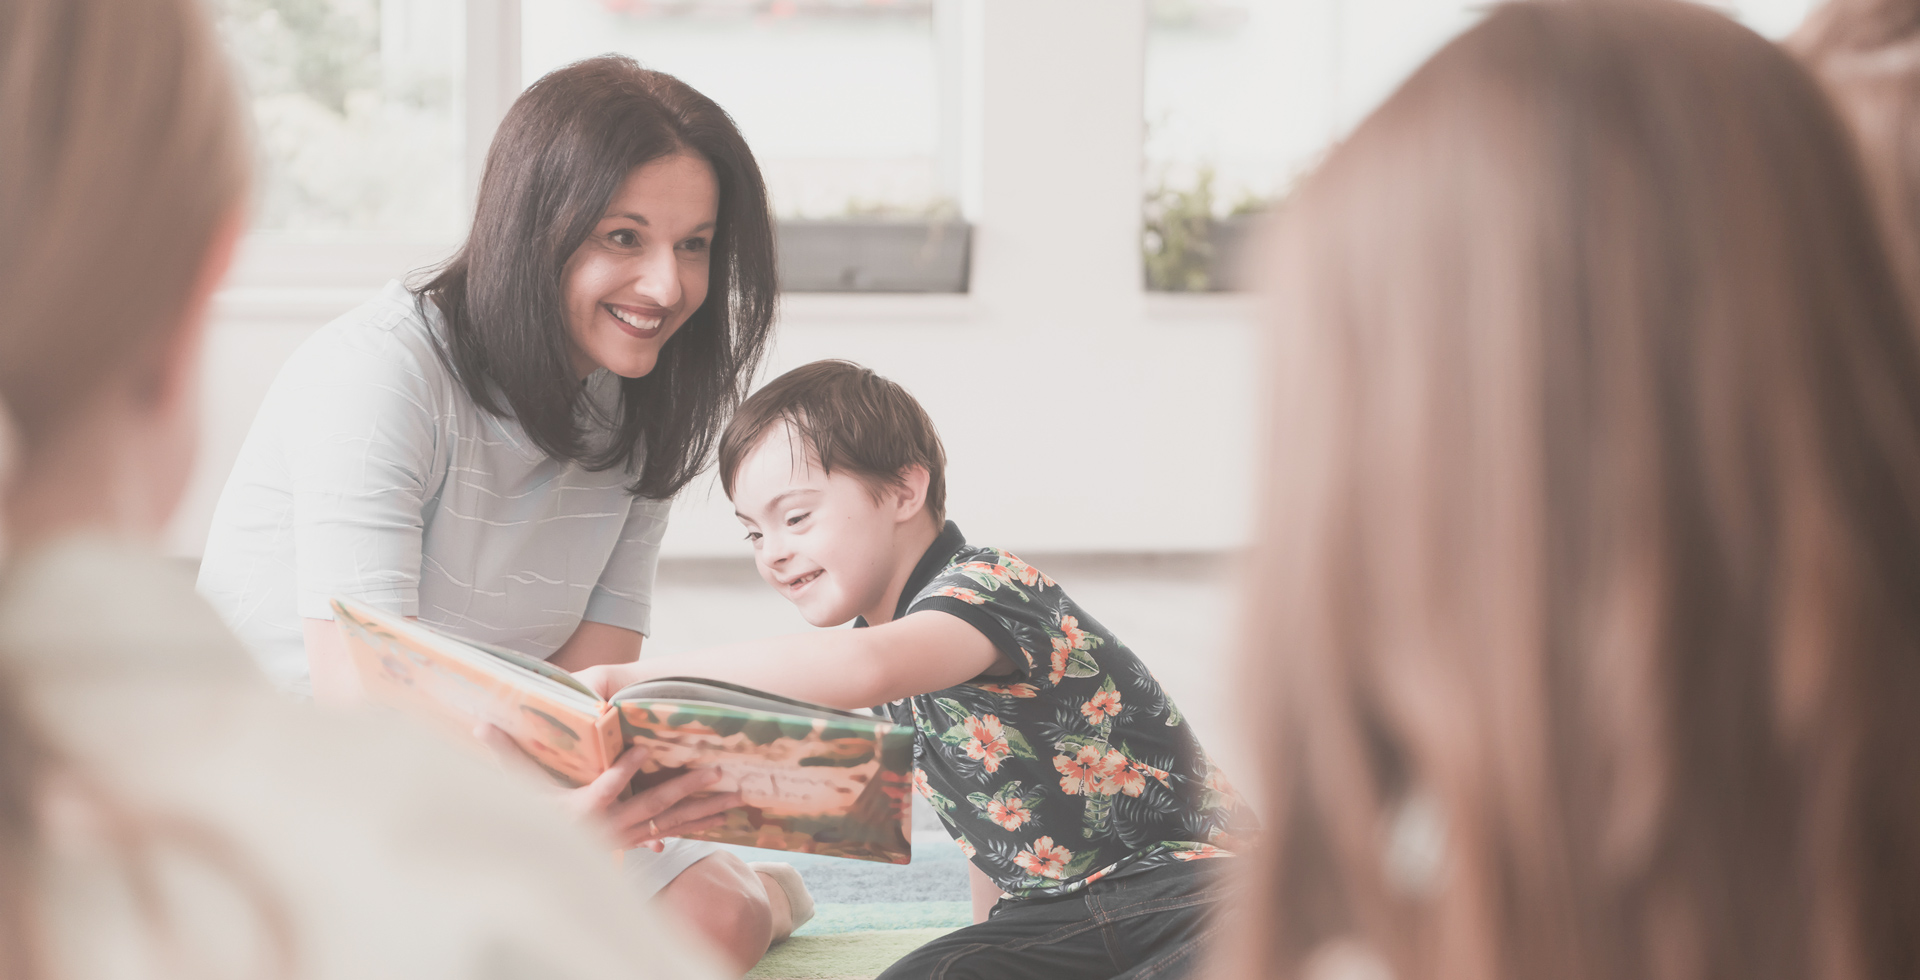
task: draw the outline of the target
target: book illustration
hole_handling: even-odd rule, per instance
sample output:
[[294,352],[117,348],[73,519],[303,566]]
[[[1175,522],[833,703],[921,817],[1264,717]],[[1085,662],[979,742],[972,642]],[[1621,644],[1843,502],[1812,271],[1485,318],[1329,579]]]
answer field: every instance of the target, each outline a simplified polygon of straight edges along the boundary
[[557,780],[579,786],[606,770],[627,744],[643,744],[650,753],[632,787],[641,790],[694,767],[718,767],[723,777],[708,792],[739,792],[745,804],[724,813],[724,825],[687,836],[698,839],[891,863],[910,862],[909,793],[912,769],[912,733],[883,719],[799,702],[735,685],[692,678],[665,678],[629,686],[607,702],[564,672],[530,657],[463,641],[420,625],[337,598],[332,605],[367,698],[420,717],[451,736],[471,743],[475,725],[489,723],[505,732]]
[[746,805],[727,812],[725,825],[687,836],[716,842],[905,864],[911,855],[904,822],[912,771],[911,733],[876,719],[776,718],[719,704],[617,700],[622,731],[630,741],[645,743],[651,752],[634,785],[649,786],[692,768],[713,765],[723,773],[713,792],[740,792]]

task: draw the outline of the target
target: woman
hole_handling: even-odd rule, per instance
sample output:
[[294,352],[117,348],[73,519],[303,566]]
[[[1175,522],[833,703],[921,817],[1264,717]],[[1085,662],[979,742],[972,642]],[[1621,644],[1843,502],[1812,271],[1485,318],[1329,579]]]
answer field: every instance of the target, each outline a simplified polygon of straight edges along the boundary
[[[762,179],[748,147],[720,107],[677,80],[611,55],[561,68],[529,87],[504,118],[489,154],[472,230],[463,249],[417,293],[393,282],[375,299],[323,328],[292,356],[270,389],[216,509],[198,584],[277,682],[325,699],[349,695],[353,677],[327,603],[338,595],[574,669],[637,658],[649,623],[651,590],[669,499],[704,466],[718,429],[746,385],[768,339],[775,293],[772,231]],[[745,969],[792,926],[789,903],[808,901],[789,868],[774,866],[785,888],[710,845],[674,840],[659,854],[636,848],[625,861],[634,886],[685,913]],[[613,831],[626,847],[697,826],[710,805],[626,811]]]
[[588,841],[499,775],[396,727],[289,706],[260,679],[243,649],[153,545],[179,498],[193,457],[203,314],[243,223],[248,146],[224,62],[198,0],[8,0],[0,9],[0,257],[0,396],[19,427],[19,465],[4,508],[15,547],[0,587],[0,975],[10,980],[144,976],[366,978],[715,976],[649,917]]
[[1778,49],[1710,9],[1666,0],[1530,1],[1501,6],[1413,75],[1289,201],[1274,253],[1271,462],[1248,665],[1262,723],[1268,829],[1230,977],[1389,976],[1400,979],[1910,977],[1920,959],[1920,503],[1920,364],[1842,127],[1809,77]]

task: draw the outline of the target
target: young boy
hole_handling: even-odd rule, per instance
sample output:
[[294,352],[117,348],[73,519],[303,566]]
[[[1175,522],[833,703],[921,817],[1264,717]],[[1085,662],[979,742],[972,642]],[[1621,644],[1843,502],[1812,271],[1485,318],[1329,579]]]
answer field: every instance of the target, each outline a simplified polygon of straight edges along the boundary
[[[855,626],[583,671],[582,676],[604,693],[645,677],[700,674],[845,709],[877,705],[916,732],[914,781],[973,863],[977,924],[931,942],[892,966],[883,977],[951,976],[1077,978],[1179,975],[1194,965],[1227,861],[1232,836],[1248,815],[1146,665],[1037,569],[1006,552],[969,545],[944,514],[944,452],[930,419],[903,388],[847,361],[819,361],[779,377],[744,403],[720,442],[720,477],[752,544],[760,573],[815,626]],[[982,886],[999,898],[988,918],[980,915]]]

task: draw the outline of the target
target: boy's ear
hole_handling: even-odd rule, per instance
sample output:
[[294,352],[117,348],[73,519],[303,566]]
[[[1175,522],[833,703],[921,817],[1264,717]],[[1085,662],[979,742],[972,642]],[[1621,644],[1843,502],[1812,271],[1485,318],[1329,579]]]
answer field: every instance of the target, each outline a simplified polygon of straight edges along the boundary
[[914,464],[900,470],[890,490],[896,506],[896,522],[905,522],[925,512],[926,498],[931,476],[925,466]]

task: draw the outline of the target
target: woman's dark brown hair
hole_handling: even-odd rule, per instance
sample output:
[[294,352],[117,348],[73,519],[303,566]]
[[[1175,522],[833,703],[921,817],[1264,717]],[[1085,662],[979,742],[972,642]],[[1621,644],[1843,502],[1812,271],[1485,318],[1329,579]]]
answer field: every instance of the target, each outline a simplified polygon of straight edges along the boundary
[[[670,75],[643,69],[629,58],[604,55],[558,69],[533,84],[508,111],[489,150],[474,223],[465,246],[422,290],[445,314],[449,330],[448,359],[472,399],[486,411],[515,418],[545,453],[602,469],[643,461],[633,491],[648,497],[669,498],[706,466],[724,420],[741,399],[767,344],[777,292],[773,229],[764,185],[753,155],[724,110]],[[707,299],[665,345],[651,374],[623,381],[620,416],[610,443],[592,437],[577,376],[568,355],[563,270],[630,172],[644,164],[679,152],[696,153],[712,166],[720,193]]]
[[1270,469],[1254,572],[1246,668],[1264,761],[1266,843],[1249,861],[1252,891],[1226,972],[1239,978],[1387,974],[1401,980],[1668,980],[1920,976],[1920,364],[1843,127],[1808,74],[1776,47],[1710,9],[1668,0],[1531,0],[1501,6],[1433,58],[1336,150],[1288,205],[1273,244]]
[[1909,308],[1920,316],[1920,0],[1827,0],[1787,42],[1825,83],[1859,143],[1865,169],[1878,209],[1889,256],[1902,285]]

